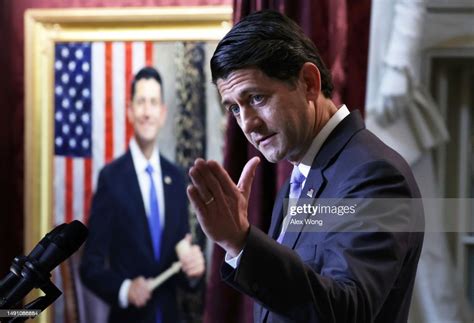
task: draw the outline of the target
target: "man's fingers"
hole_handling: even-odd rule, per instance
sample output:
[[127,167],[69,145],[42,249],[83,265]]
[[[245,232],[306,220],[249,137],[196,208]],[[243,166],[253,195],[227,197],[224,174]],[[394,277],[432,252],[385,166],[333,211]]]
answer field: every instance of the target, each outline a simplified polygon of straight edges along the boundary
[[203,180],[203,184],[210,193],[206,200],[202,200],[205,202],[209,201],[213,198],[216,200],[223,200],[224,196],[224,193],[221,187],[222,185],[217,178],[213,173],[209,166],[208,162],[201,161],[198,163],[196,161],[193,171],[199,174],[199,180]]
[[192,185],[188,185],[187,190],[187,194],[189,199],[193,205],[199,216],[200,215],[204,215],[206,211],[206,207],[196,187]]
[[194,270],[195,271],[199,269],[204,267],[204,261],[202,260],[196,260],[194,261],[188,262],[184,264],[183,265],[183,271],[185,271],[187,273]]
[[180,259],[182,265],[182,269],[188,277],[195,277],[199,276],[204,272],[205,268],[205,261],[201,250],[198,245],[193,245],[189,250],[189,251],[185,256]]
[[191,245],[192,241],[192,235],[189,233],[187,233],[185,237],[185,238],[190,245]]
[[147,285],[146,281],[143,276],[140,276],[133,280],[129,291],[129,299],[131,303],[138,307],[140,307],[145,306],[151,295]]
[[145,297],[141,296],[142,297],[138,297],[135,301],[135,306],[140,307],[144,307],[148,301],[149,299],[149,297]]
[[244,167],[240,177],[239,182],[237,186],[241,191],[244,195],[247,200],[248,200],[250,193],[251,188],[255,173],[257,167],[260,162],[260,158],[258,157],[254,157],[248,161]]
[[221,184],[221,186],[224,192],[228,196],[232,194],[235,187],[244,194],[245,198],[248,200],[250,193],[251,187],[255,173],[256,168],[260,162],[260,157],[254,157],[247,162],[242,172],[237,187],[234,183],[227,172],[215,161],[208,161],[209,167],[217,179]]
[[197,257],[199,258],[189,259],[183,263],[183,270],[186,274],[187,275],[191,277],[195,276],[199,276],[204,272],[205,266],[203,257]]
[[196,161],[195,166],[193,166],[189,171],[189,175],[194,186],[197,190],[202,201],[205,202],[207,201],[213,196],[211,192],[207,186],[207,184],[200,171],[199,170],[199,165]]
[[141,295],[137,296],[137,297],[135,301],[137,307],[141,307],[145,306],[148,300],[149,300],[149,296],[144,295]]

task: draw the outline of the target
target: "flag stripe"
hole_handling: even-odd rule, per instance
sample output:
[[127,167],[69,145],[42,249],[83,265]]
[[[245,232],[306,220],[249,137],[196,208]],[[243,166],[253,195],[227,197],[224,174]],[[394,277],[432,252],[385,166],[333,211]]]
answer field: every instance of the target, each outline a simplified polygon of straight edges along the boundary
[[132,74],[136,74],[139,70],[139,69],[143,67],[145,62],[145,44],[142,42],[133,42],[132,44],[133,52],[132,63],[133,61],[132,70]]
[[90,207],[91,200],[92,196],[92,159],[88,158],[84,160],[84,189],[83,212],[83,222],[87,224],[88,222]]
[[125,47],[123,42],[115,42],[113,45],[113,60],[112,58],[113,84],[112,96],[113,102],[113,129],[114,133],[113,152],[114,158],[119,157],[125,149],[125,89]]
[[70,222],[72,221],[73,217],[73,197],[74,199],[73,190],[73,167],[72,158],[66,156],[65,161],[65,222],[69,223]]
[[153,43],[149,41],[147,42],[146,43],[146,66],[152,66],[153,62],[152,63],[153,55]]
[[97,184],[98,175],[105,162],[105,158],[104,154],[105,148],[105,142],[104,138],[105,132],[105,56],[105,44],[101,42],[95,42],[92,46],[92,155],[93,159],[92,164],[93,179],[92,177],[93,191],[94,191]]
[[61,156],[55,156],[54,160],[56,161],[54,165],[55,169],[55,177],[54,181],[55,191],[54,205],[55,209],[55,223],[59,224],[64,222],[65,212],[65,198],[64,194],[65,182],[65,158]]
[[105,114],[105,163],[110,162],[113,158],[113,144],[114,140],[113,135],[113,117],[112,86],[113,76],[112,65],[113,61],[112,50],[112,42],[106,42],[105,47],[105,55],[106,53],[105,65],[106,69],[105,74],[105,95],[106,99],[105,108],[106,109]]
[[[126,85],[125,92],[125,100],[126,106],[125,110],[127,110],[127,106],[130,104],[131,100],[131,88],[130,90],[133,75],[132,68],[132,58],[133,60],[132,43],[128,41],[125,46],[125,87]],[[125,115],[126,125],[126,131],[125,144],[128,148],[128,144],[133,134],[133,128],[127,117]]]
[[83,214],[84,186],[83,188],[84,180],[84,158],[71,158],[72,160],[73,180],[72,184],[73,192],[73,208],[72,206],[73,211],[72,218],[76,220],[82,220]]

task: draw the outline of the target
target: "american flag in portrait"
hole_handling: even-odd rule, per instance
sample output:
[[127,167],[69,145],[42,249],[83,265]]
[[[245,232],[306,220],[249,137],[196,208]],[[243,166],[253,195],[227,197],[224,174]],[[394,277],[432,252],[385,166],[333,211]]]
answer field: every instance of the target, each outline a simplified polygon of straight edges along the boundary
[[126,108],[130,98],[130,85],[134,74],[145,65],[153,65],[153,42],[86,42],[84,43],[57,43],[55,47],[54,78],[54,211],[55,225],[77,219],[87,224],[91,199],[95,187],[99,172],[104,165],[125,152],[133,131],[126,117]]

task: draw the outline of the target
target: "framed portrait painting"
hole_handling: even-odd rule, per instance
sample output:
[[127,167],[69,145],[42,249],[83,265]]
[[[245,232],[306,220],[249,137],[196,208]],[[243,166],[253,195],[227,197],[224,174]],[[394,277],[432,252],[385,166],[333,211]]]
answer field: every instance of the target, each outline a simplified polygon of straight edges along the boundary
[[[130,101],[130,85],[134,74],[143,66],[154,66],[163,76],[164,99],[168,109],[168,121],[160,132],[159,147],[162,154],[186,168],[198,157],[222,159],[222,127],[224,120],[217,93],[210,79],[209,60],[218,42],[231,27],[232,8],[228,6],[216,7],[179,7],[91,9],[33,9],[25,12],[25,91],[25,253],[29,252],[40,239],[56,225],[78,219],[87,224],[91,199],[100,169],[107,163],[125,152],[133,130],[126,117],[127,106]],[[40,322],[52,322],[55,315],[52,310],[46,310],[36,320]],[[72,305],[75,313],[79,313],[84,301],[78,300]],[[63,292],[69,288],[66,281],[61,281]],[[61,302],[70,302],[65,296]],[[38,297],[39,293],[33,293],[32,298]],[[55,280],[65,280],[63,275]]]

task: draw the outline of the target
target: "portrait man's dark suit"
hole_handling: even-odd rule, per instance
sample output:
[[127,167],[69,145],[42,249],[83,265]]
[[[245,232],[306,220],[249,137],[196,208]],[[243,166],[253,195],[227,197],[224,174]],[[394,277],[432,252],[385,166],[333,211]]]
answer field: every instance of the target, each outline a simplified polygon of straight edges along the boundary
[[[224,263],[222,269],[222,277],[230,284],[255,299],[254,322],[376,322],[406,322],[423,235],[419,230],[423,228],[423,214],[411,209],[404,213],[394,209],[375,216],[380,219],[372,219],[374,225],[382,225],[385,221],[408,222],[404,226],[408,232],[386,232],[382,230],[350,229],[348,225],[358,225],[357,216],[352,219],[339,218],[317,232],[286,232],[282,245],[275,244],[285,210],[284,200],[288,198],[289,184],[288,180],[279,192],[274,208],[268,236],[252,226],[237,270]],[[419,198],[420,194],[408,165],[398,154],[383,143],[365,128],[359,112],[353,112],[342,121],[329,136],[314,160],[301,195],[306,197],[312,189],[315,201],[336,198],[352,199],[356,200],[386,198]]]
[[184,277],[173,277],[156,290],[151,301],[142,309],[130,306],[126,309],[121,309],[118,305],[118,293],[124,279],[139,276],[154,277],[169,267],[177,258],[174,246],[188,233],[187,204],[184,177],[178,168],[162,157],[160,158],[165,202],[165,226],[162,238],[160,261],[155,263],[149,227],[137,177],[129,150],[126,154],[104,167],[99,176],[97,190],[91,206],[90,233],[84,252],[81,268],[82,279],[88,287],[112,306],[109,318],[109,322],[154,322],[154,315],[157,303],[160,303],[164,322],[177,322],[176,279],[184,280]]

